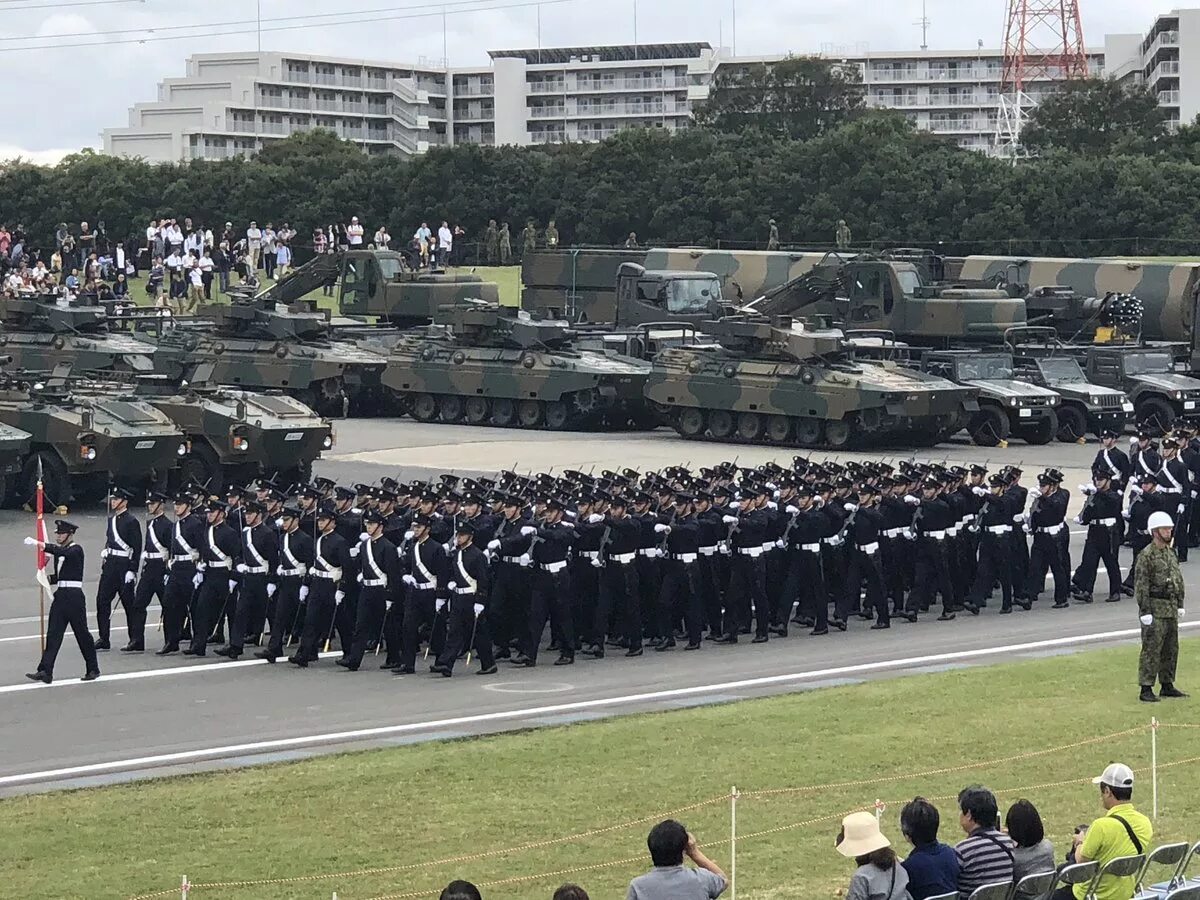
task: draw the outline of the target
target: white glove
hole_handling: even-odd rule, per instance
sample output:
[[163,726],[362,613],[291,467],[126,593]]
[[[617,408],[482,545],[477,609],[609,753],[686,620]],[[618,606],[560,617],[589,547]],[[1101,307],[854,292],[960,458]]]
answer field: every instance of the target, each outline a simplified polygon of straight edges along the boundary
[[100,555],[101,559],[106,559],[110,556],[110,552],[111,552],[109,548],[106,547],[101,550]]
[[597,558],[590,560],[592,566],[596,568],[603,568],[603,564],[601,560]]
[[248,566],[244,563],[238,563],[235,568],[237,572],[244,574],[248,571]]
[[310,575],[316,575],[319,571],[317,567],[314,566],[309,568],[308,573]]
[[357,558],[360,554],[360,547],[356,545],[351,547],[348,552],[351,558]]
[[800,511],[799,508],[793,505],[789,505],[785,508],[785,512],[792,516],[799,514]]
[[266,590],[268,598],[272,598],[275,594],[277,590],[277,584],[268,584]]
[[1177,607],[1177,619],[1183,619],[1185,616],[1185,609],[1182,607]]
[[370,536],[365,532],[361,532],[358,538],[360,542],[369,540]]
[[411,541],[414,536],[414,532],[411,530],[407,530],[404,535],[404,541]]
[[734,501],[728,504],[728,508],[736,511],[740,509],[742,505],[740,501]]
[[851,512],[857,509],[856,504],[850,503],[843,503],[843,509],[848,512]]
[[1090,495],[1096,491],[1095,485],[1084,483],[1078,486],[1079,491],[1086,495]]
[[447,584],[447,588],[450,590],[455,590],[457,587],[457,583],[452,581]]
[[518,564],[522,567],[529,567],[532,563],[532,558],[530,554],[526,553],[521,555],[518,559]]
[[735,516],[725,515],[722,520],[726,524],[735,524],[739,519]]
[[309,593],[309,587],[305,585],[302,585],[299,590],[299,599],[302,601],[306,599]]
[[194,587],[198,588],[203,580],[203,576],[201,574],[197,573],[194,577],[192,582]]
[[528,525],[522,527],[520,531],[522,536],[531,536],[537,533],[537,529],[533,526]]
[[588,516],[587,521],[590,524],[597,524],[604,521],[604,516],[600,514],[593,513]]
[[718,544],[718,550],[721,554],[725,555],[729,555],[730,551],[727,541],[721,540]]
[[232,579],[228,579],[228,588],[230,592],[232,592],[237,589],[238,583]]
[[1080,514],[1075,517],[1073,521],[1078,525],[1082,525],[1084,524],[1082,520],[1082,515]]
[[445,599],[440,598],[435,601],[435,613],[439,612],[445,607],[446,603]]
[[24,544],[27,546],[44,546],[44,543],[31,536],[26,536],[24,539]]
[[775,510],[778,508],[778,504],[774,501],[768,501],[767,506],[770,509]]
[[654,526],[654,531],[657,533],[669,533],[671,530],[670,526],[663,523],[659,523]]
[[364,577],[362,573],[361,572],[356,575],[356,581],[361,584],[364,582]]
[[134,582],[136,578],[135,573],[131,571],[127,571],[125,575],[124,582],[127,584],[135,583]]
[[274,523],[277,529],[282,529],[283,525],[283,521],[282,517],[274,519]]
[[831,545],[836,547],[844,543],[844,539],[842,537],[835,535],[831,540]]
[[765,486],[769,489],[773,491],[778,491],[778,485],[771,482],[767,482]]
[[905,495],[904,502],[909,505],[920,505],[920,500],[916,497],[912,495]]
[[1138,444],[1138,439],[1136,436],[1130,438],[1129,441],[1130,446],[1133,447]]
[[339,589],[339,590],[335,591],[335,601],[340,602],[344,599],[345,595],[343,591]]
[[1183,504],[1179,504],[1177,508],[1177,514],[1181,514],[1184,512],[1184,508],[1185,508]]
[[199,562],[196,567],[199,572],[204,572],[208,566],[203,562]]
[[986,489],[981,486],[973,486],[971,489],[973,494],[977,496],[986,496],[988,493],[987,489]]
[[1141,616],[1139,620],[1142,625],[1148,627],[1153,624],[1153,616],[1150,614],[1145,614]]
[[500,541],[495,539],[490,541],[487,545],[487,549],[492,550],[498,550],[501,545]]
[[484,605],[477,603],[473,605],[473,610],[476,618],[484,612]]
[[168,585],[170,577],[169,574],[165,574],[163,578],[163,584],[165,588]]
[[1130,512],[1127,510],[1122,513],[1122,517],[1126,520],[1130,520],[1131,516]]
[[448,554],[452,553],[455,548],[452,542],[447,542],[442,545],[444,551]]
[[403,583],[411,586],[415,586],[417,582],[414,576],[410,574],[406,574],[402,576]]
[[780,549],[784,549],[786,546],[786,542],[781,538],[776,540],[775,546]]

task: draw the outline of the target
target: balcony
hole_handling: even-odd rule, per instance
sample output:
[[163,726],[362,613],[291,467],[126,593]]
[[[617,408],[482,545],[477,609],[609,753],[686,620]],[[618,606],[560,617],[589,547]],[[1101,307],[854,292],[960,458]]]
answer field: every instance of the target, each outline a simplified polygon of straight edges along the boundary
[[307,111],[311,109],[311,102],[310,98],[304,97],[288,97],[285,103],[286,108],[298,110],[303,110]]
[[690,113],[690,109],[683,105],[677,106],[669,104],[655,103],[634,104],[630,103],[611,103],[607,104],[579,104],[574,113],[567,114],[576,117],[627,116],[643,116],[686,115]]
[[468,84],[455,85],[454,90],[455,96],[492,96],[494,93],[494,84]]
[[389,89],[390,83],[388,77],[372,76],[366,79],[366,88],[373,90],[385,90]]
[[1152,83],[1164,77],[1178,77],[1180,73],[1180,63],[1177,61],[1164,61],[1155,66],[1150,75],[1148,81]]
[[282,135],[287,133],[285,124],[278,122],[260,122],[257,130],[261,134],[269,134]]
[[349,100],[343,101],[342,111],[350,113],[361,113],[365,112],[365,107],[363,103]]
[[1180,103],[1180,90],[1168,90],[1158,92],[1158,101],[1160,106],[1178,106]]
[[564,132],[556,131],[544,131],[542,132],[531,132],[530,137],[531,143],[536,144],[563,142],[567,139]]
[[875,106],[887,108],[897,108],[914,107],[920,105],[919,98],[915,95],[897,95],[875,94],[870,97],[871,104]]
[[559,118],[566,116],[566,110],[565,106],[537,106],[530,108],[530,115],[534,118]]
[[487,108],[468,108],[455,110],[454,117],[456,121],[466,122],[479,121],[490,121],[495,118],[494,109],[489,107]]
[[529,83],[529,88],[531,93],[566,93],[566,86],[564,81],[535,81]]
[[306,70],[298,71],[288,70],[284,72],[283,79],[286,82],[300,84],[306,84],[311,83],[312,77],[310,73]]

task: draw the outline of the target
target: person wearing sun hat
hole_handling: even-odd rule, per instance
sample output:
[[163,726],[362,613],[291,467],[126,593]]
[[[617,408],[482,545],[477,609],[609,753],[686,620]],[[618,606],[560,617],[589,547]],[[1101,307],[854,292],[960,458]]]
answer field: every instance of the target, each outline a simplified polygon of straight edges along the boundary
[[843,818],[841,830],[835,843],[836,849],[841,855],[855,860],[858,865],[844,896],[846,900],[909,900],[908,873],[900,864],[888,838],[882,834],[876,815],[869,812],[856,812]]

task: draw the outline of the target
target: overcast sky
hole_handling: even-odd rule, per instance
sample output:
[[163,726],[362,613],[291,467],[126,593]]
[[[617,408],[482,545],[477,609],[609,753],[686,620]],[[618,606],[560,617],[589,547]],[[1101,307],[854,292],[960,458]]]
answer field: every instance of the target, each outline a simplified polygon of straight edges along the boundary
[[[160,78],[183,75],[185,58],[191,53],[246,50],[255,48],[255,0],[211,0],[192,4],[169,0],[0,0],[0,83],[8,85],[0,100],[5,127],[0,135],[0,160],[18,155],[50,162],[81,146],[98,146],[101,129],[126,124],[130,104],[154,100]],[[831,45],[855,52],[919,48],[922,0],[742,0],[736,6],[736,46],[739,54],[818,51]],[[414,62],[443,56],[442,16],[412,18],[414,12],[441,9],[436,4],[405,0],[260,0],[263,29],[298,23],[293,17],[373,11],[360,17],[374,22],[262,32],[262,49]],[[484,10],[478,7],[511,5],[531,0],[447,0],[447,43],[450,65],[486,65],[486,50],[537,46],[538,10],[532,6]],[[542,47],[628,43],[634,40],[634,0],[558,0],[540,7]],[[706,41],[731,45],[735,10],[732,0],[641,0],[635,5],[638,42]],[[1005,0],[926,0],[932,49],[958,49],[1001,45]],[[1102,46],[1105,33],[1147,31],[1157,8],[1123,0],[1081,0],[1088,45]],[[219,29],[233,33],[213,37],[215,24],[248,22]],[[49,44],[91,44],[96,46],[47,48]]]

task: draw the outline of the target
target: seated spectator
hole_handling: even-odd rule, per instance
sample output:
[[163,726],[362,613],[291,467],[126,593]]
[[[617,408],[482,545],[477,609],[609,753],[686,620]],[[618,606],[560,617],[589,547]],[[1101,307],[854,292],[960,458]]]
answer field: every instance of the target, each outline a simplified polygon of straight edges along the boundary
[[857,812],[844,817],[835,847],[841,855],[854,859],[858,867],[852,876],[844,900],[910,900],[907,871],[899,863],[888,838],[882,834],[879,823],[874,814],[867,812]]
[[[1130,767],[1120,763],[1112,763],[1092,782],[1099,785],[1100,801],[1106,813],[1074,836],[1074,845],[1067,862],[1080,863],[1095,860],[1102,869],[1112,859],[1124,856],[1138,855],[1148,851],[1154,830],[1149,819],[1133,807],[1132,800],[1134,776]],[[1101,879],[1094,896],[1098,900],[1130,900],[1135,890],[1135,878],[1108,876]],[[1086,885],[1060,887],[1052,900],[1084,900]]]
[[555,891],[552,900],[590,900],[589,896],[583,888],[577,885],[568,883],[563,885]]
[[940,823],[940,814],[933,804],[921,797],[917,797],[903,808],[900,815],[900,825],[902,833],[914,848],[903,864],[909,878],[908,889],[913,900],[919,900],[942,895],[958,890],[959,862],[954,849],[936,839]]
[[470,882],[461,880],[454,880],[441,892],[439,900],[482,900],[480,892],[476,886]]
[[[1035,806],[1027,799],[1020,799],[1010,807],[1005,818],[1005,829],[1015,844],[1013,881],[1018,882],[1027,875],[1056,871],[1053,844],[1045,838],[1043,823]],[[1033,900],[1034,895],[1021,893],[1014,900]]]
[[[723,871],[700,851],[694,838],[680,822],[673,820],[666,820],[653,827],[648,835],[647,844],[655,869],[632,880],[627,891],[626,900],[710,900],[721,895],[727,887],[727,880]],[[684,868],[683,859],[685,853],[698,868]]]
[[998,830],[997,826],[999,821],[997,801],[993,793],[984,787],[976,785],[964,789],[959,793],[960,826],[967,837],[954,847],[959,860],[959,897],[966,900],[975,889],[985,884],[1008,881],[1013,878],[1015,844],[1011,838]]

